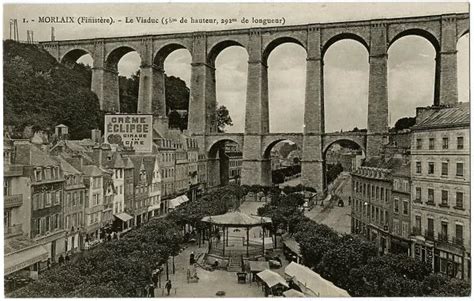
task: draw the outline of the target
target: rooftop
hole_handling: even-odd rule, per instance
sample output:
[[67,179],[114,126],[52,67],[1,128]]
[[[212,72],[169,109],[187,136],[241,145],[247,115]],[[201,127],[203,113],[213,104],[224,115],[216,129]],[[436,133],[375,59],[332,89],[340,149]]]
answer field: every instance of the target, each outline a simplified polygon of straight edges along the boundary
[[417,120],[416,124],[411,128],[414,130],[437,128],[449,127],[470,126],[470,110],[469,103],[458,103],[457,105],[450,107],[435,107],[417,108]]

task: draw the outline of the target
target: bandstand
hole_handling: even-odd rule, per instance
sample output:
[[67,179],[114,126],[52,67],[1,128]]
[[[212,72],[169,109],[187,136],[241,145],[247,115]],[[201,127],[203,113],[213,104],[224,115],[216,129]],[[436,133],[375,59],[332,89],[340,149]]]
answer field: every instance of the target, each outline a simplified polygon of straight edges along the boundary
[[[211,229],[217,227],[222,229],[222,239],[216,239],[213,244],[212,239],[209,243],[208,253],[219,255],[223,257],[240,256],[246,255],[246,257],[261,255],[265,256],[265,225],[270,225],[272,222],[271,218],[256,216],[251,216],[237,210],[221,215],[203,217],[201,221],[208,224]],[[245,236],[233,236],[233,244],[229,245],[229,228],[234,228],[238,229],[243,228],[245,229]],[[250,229],[255,227],[262,227],[261,237],[258,237],[258,243],[255,239],[251,241],[249,236]],[[261,248],[258,246],[261,242]]]

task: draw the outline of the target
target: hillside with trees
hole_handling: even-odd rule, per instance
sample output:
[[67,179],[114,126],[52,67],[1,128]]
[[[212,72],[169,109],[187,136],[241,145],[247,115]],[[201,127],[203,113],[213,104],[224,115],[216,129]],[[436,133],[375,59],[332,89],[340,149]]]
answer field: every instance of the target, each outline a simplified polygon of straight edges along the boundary
[[[103,129],[104,112],[101,113],[98,98],[90,89],[91,85],[92,71],[90,67],[80,64],[66,66],[58,62],[47,52],[36,45],[20,43],[8,39],[4,43],[4,125],[13,127],[13,136],[22,137],[26,128],[32,127],[33,131],[42,130],[52,133],[56,125],[61,124],[68,125],[71,139],[80,139],[90,137],[90,131],[95,128]],[[173,111],[184,111],[175,127],[182,129],[187,129],[187,115],[190,91],[185,82],[178,77],[166,76],[165,81],[165,89],[168,114]],[[139,72],[129,78],[120,76],[119,81],[121,112],[130,113],[137,113],[139,82]],[[223,131],[225,125],[233,125],[228,111],[224,106],[216,107],[218,119],[218,128]]]
[[56,125],[63,123],[69,127],[71,137],[78,139],[90,136],[90,129],[101,127],[103,123],[103,115],[99,109],[99,103],[96,95],[90,91],[90,76],[85,68],[80,66],[70,69],[59,63],[50,54],[34,45],[22,44],[7,39],[4,43],[4,108],[4,125],[13,126],[16,134],[22,133],[26,126],[31,126],[35,129],[53,130]]

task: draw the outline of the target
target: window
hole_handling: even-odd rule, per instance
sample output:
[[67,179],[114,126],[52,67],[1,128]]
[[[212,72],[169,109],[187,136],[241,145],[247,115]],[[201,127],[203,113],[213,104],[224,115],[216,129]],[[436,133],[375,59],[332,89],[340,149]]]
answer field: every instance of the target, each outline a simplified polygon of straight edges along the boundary
[[442,148],[444,149],[448,149],[449,147],[449,138],[447,137],[443,137],[442,140]]
[[393,230],[394,234],[399,234],[400,232],[399,224],[399,220],[397,219],[393,219]]
[[415,226],[417,229],[421,229],[421,216],[417,215],[416,217],[415,215]]
[[434,174],[434,168],[435,170],[434,163],[435,162],[428,162],[428,174],[432,174],[430,175]]
[[463,192],[456,192],[456,207],[462,209],[463,207]]
[[448,206],[448,191],[446,190],[442,190],[441,205],[446,206]]
[[416,164],[416,172],[417,174],[421,174],[422,172],[421,162],[419,161],[417,161]]
[[421,201],[421,187],[415,187],[415,201]]
[[44,207],[44,193],[38,193],[38,209],[43,209]]
[[57,214],[54,216],[53,227],[54,225],[53,229],[58,229],[59,227],[59,215]]
[[457,149],[459,150],[464,149],[464,138],[462,137],[457,137]]
[[59,205],[61,202],[61,191],[56,191],[56,196],[54,201],[54,205]]
[[427,227],[428,231],[433,232],[434,230],[434,222],[433,218],[427,218]]
[[427,203],[434,203],[434,190],[432,189],[428,189],[428,199]]
[[422,139],[418,138],[417,140],[416,138],[416,149],[422,149]]
[[449,168],[448,162],[442,162],[442,166],[441,175],[444,176],[448,176],[448,166]]
[[408,205],[409,205],[407,200],[404,200],[403,203],[403,213],[404,215],[408,215]]
[[464,174],[464,164],[461,162],[457,162],[456,165],[456,176],[463,176]]
[[394,200],[394,212],[397,213],[399,212],[399,201],[396,197]]
[[50,216],[47,216],[45,220],[45,230],[46,232],[50,231],[51,221],[51,220]]
[[4,196],[6,196],[10,195],[10,179],[4,177]]
[[45,207],[50,207],[52,203],[51,192],[47,192],[46,194],[46,198]]
[[463,225],[456,224],[456,233],[455,242],[459,244],[462,244],[463,242]]
[[440,232],[441,236],[440,239],[445,240],[447,239],[448,231],[448,223],[444,221],[442,221],[441,224],[441,234]]
[[70,215],[67,215],[66,218],[66,229],[69,229],[71,224],[70,219]]
[[433,138],[429,138],[429,148],[430,150],[434,150],[435,148],[435,139]]
[[35,172],[35,177],[36,181],[41,181],[42,179],[42,170],[40,169],[36,169]]
[[402,236],[407,237],[408,237],[409,227],[407,222],[402,222]]

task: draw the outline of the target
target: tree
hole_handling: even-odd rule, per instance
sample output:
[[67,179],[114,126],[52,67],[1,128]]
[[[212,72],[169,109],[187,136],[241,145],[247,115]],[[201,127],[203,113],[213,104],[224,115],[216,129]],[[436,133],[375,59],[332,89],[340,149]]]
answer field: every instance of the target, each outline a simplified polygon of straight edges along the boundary
[[343,170],[341,163],[338,163],[334,165],[328,165],[328,170],[326,174],[328,184],[332,183]]
[[233,125],[231,117],[230,117],[228,109],[223,105],[218,106],[216,103],[216,119],[218,132],[225,132],[225,127],[227,126],[231,126]]
[[103,114],[100,110],[99,103],[96,95],[90,91],[90,79],[87,75],[87,68],[69,68],[59,63],[50,54],[34,45],[19,43],[8,39],[4,44],[4,124],[13,126],[18,133],[22,133],[26,127],[31,126],[35,129],[53,129],[58,124],[63,123],[69,127],[69,134],[72,139],[79,139],[90,137],[90,131],[95,128],[103,128]]
[[399,131],[410,128],[411,127],[416,124],[416,118],[414,117],[404,117],[399,119],[398,119],[394,126],[394,129],[398,131]]

